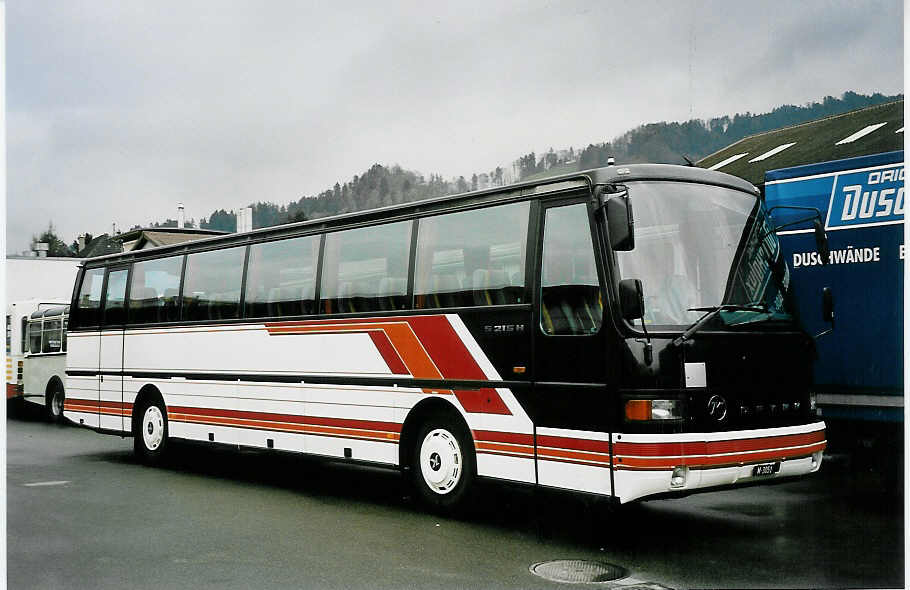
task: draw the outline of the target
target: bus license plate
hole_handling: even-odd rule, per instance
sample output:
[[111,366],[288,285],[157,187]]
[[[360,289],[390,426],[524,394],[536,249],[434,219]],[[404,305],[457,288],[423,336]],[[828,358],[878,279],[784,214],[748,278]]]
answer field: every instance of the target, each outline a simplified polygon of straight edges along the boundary
[[754,466],[752,472],[752,476],[759,476],[770,475],[779,471],[780,467],[780,463],[768,463]]

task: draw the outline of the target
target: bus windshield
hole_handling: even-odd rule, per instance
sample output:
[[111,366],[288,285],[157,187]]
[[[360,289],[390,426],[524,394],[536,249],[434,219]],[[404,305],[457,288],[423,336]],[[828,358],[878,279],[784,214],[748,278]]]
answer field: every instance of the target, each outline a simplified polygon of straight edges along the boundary
[[724,304],[751,305],[763,311],[721,311],[717,317],[728,326],[760,321],[792,319],[788,294],[789,274],[781,255],[778,241],[756,196],[724,187],[678,182],[629,182],[627,186],[633,206],[635,223],[635,249],[616,253],[621,277],[641,279],[645,301],[645,322],[649,325],[676,328],[690,325],[706,313],[691,308],[709,308]]

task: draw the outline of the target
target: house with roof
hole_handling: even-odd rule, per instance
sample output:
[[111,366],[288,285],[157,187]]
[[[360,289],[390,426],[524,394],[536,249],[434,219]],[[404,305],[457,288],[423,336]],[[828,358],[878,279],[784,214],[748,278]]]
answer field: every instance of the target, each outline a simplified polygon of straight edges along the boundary
[[122,245],[122,251],[126,252],[181,243],[227,233],[219,230],[204,229],[191,227],[184,228],[172,227],[160,227],[156,228],[137,228],[120,234],[116,237]]

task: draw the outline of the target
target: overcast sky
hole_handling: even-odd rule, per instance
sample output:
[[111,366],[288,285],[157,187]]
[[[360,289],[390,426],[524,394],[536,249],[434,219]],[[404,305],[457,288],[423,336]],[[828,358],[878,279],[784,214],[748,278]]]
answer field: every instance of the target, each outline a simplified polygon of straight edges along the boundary
[[51,220],[67,243],[85,231],[96,234],[175,216],[177,201],[184,201],[188,217],[207,216],[214,208],[236,208],[261,199],[283,204],[349,179],[376,162],[449,177],[505,167],[523,153],[606,141],[642,123],[765,111],[784,103],[799,104],[848,91],[894,93],[903,92],[902,2],[805,1],[521,2],[390,2],[124,2],[41,2],[13,0],[7,4],[8,251],[21,251]]

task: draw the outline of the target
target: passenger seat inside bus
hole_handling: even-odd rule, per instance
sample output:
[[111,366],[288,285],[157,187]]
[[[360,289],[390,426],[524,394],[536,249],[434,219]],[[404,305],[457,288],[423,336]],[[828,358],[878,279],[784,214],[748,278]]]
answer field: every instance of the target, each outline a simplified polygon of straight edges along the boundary
[[430,307],[446,308],[459,306],[461,303],[459,294],[464,289],[457,277],[453,274],[438,274],[432,276],[432,283],[430,301]]
[[349,281],[343,281],[338,284],[338,290],[336,300],[336,304],[337,308],[336,313],[348,313],[357,311],[353,299],[353,284]]
[[135,294],[131,295],[134,300],[141,303],[140,307],[141,311],[140,314],[145,322],[157,322],[162,321],[160,305],[157,292],[154,288],[148,287],[142,287],[137,289]]
[[504,290],[509,284],[507,275],[505,271],[500,269],[486,270],[488,269],[476,269],[472,275],[472,285],[475,305],[500,305],[509,303],[508,299]]
[[161,313],[162,321],[173,321],[178,319],[178,311],[179,300],[178,295],[179,293],[177,288],[169,288],[164,290],[163,295],[163,309]]
[[269,290],[267,306],[267,312],[269,316],[289,316],[302,315],[304,312],[302,308],[304,293],[304,288],[284,286],[286,287],[276,287]]
[[407,291],[407,278],[402,278],[385,277],[380,280],[378,288],[379,302],[378,309],[387,311],[396,310],[402,308]]

